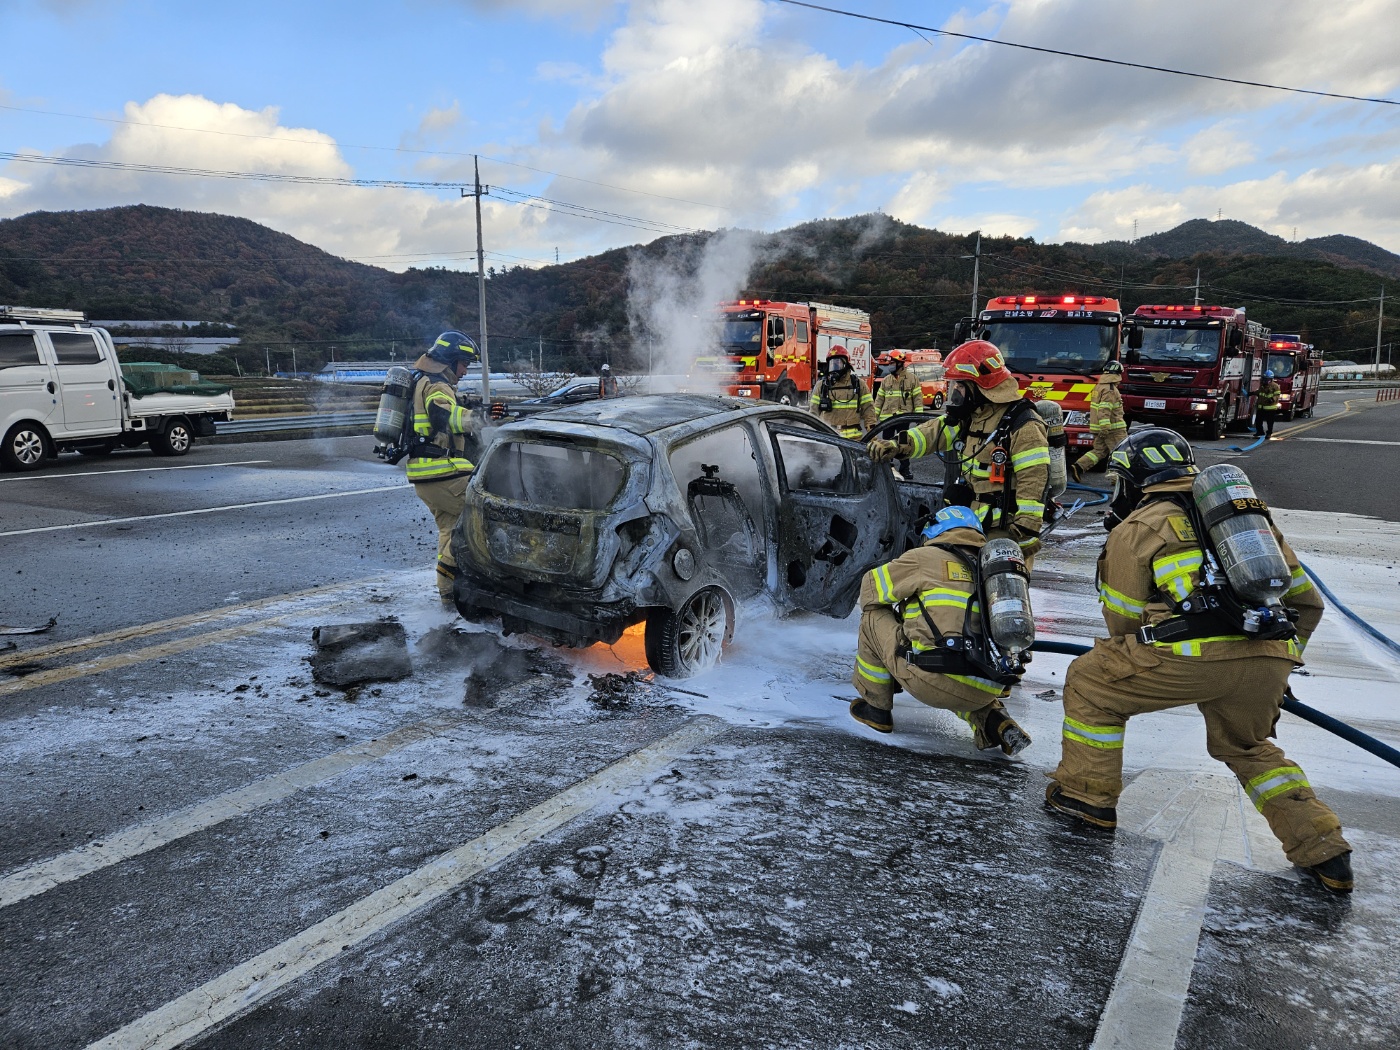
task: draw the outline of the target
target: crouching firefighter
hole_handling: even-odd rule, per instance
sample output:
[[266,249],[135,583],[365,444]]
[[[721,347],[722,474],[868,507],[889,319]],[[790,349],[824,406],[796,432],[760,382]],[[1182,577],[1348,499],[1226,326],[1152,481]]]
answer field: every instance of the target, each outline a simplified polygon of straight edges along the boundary
[[896,441],[871,441],[870,452],[876,462],[938,454],[945,466],[944,503],[971,506],[982,523],[988,538],[1011,538],[1020,544],[1029,567],[1041,545],[1040,533],[1045,521],[1045,498],[1051,457],[1046,424],[1031,400],[1022,397],[1017,381],[1006,367],[998,349],[988,341],[976,340],[960,344],[943,362],[948,385],[945,415],[908,431]]
[[407,476],[414,486],[415,492],[433,515],[438,531],[436,571],[437,587],[443,602],[451,602],[457,568],[451,545],[452,532],[463,510],[467,485],[474,466],[467,453],[467,442],[472,439],[474,427],[470,413],[456,401],[456,386],[479,355],[473,339],[457,331],[442,332],[430,350],[416,361],[412,403],[412,429],[414,438],[408,450]]
[[1350,892],[1353,884],[1348,845],[1336,816],[1314,793],[1303,770],[1271,742],[1290,674],[1323,613],[1323,602],[1241,470],[1225,463],[1197,470],[1190,445],[1175,431],[1153,427],[1130,436],[1111,455],[1107,469],[1115,488],[1105,524],[1111,530],[1098,562],[1097,583],[1109,636],[1070,664],[1065,681],[1062,756],[1045,796],[1052,811],[1104,828],[1115,828],[1126,724],[1133,715],[1195,704],[1205,720],[1207,751],[1232,770],[1281,843],[1288,859],[1332,892]]
[[[893,732],[893,697],[901,688],[928,706],[951,710],[971,726],[977,749],[999,748],[1007,755],[1017,754],[1031,743],[1029,735],[1010,717],[1002,703],[1023,673],[1022,655],[1034,637],[1026,569],[1018,545],[1007,540],[987,541],[976,513],[960,505],[942,509],[923,531],[923,545],[864,575],[860,597],[862,614],[853,683],[860,697],[849,706],[852,718],[882,733]],[[990,622],[981,611],[994,609]]]

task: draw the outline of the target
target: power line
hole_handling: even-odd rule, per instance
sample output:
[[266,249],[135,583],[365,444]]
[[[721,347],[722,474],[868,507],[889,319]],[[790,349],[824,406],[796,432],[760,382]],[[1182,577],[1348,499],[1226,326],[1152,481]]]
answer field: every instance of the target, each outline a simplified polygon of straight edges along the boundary
[[[74,119],[89,120],[111,124],[230,137],[327,147],[339,149],[354,149],[435,156],[469,158],[477,155],[471,153],[356,144],[268,135],[169,125],[145,121],[136,121],[0,104],[0,110]],[[717,205],[670,196],[547,170],[496,157],[480,156],[493,163],[604,188],[727,212],[733,209]]]
[[943,36],[1116,66],[1146,70],[1180,76],[1277,91],[1343,100],[1393,105],[1400,105],[1400,100],[1349,95],[1245,80],[1141,63],[1014,42],[909,23],[797,0],[778,0],[790,5],[906,29],[917,34],[927,32]]

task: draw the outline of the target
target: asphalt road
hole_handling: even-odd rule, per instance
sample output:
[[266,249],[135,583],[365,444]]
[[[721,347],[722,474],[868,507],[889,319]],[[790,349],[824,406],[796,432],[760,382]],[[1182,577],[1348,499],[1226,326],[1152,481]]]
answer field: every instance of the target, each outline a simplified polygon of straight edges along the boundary
[[[454,632],[432,589],[433,525],[398,472],[368,457],[368,439],[202,446],[184,460],[67,458],[41,475],[0,475],[0,622],[59,624],[0,656],[0,1045],[8,1047],[154,1046],[857,1047],[1169,1047],[1394,1046],[1400,1037],[1391,996],[1400,958],[1395,919],[1400,818],[1374,795],[1330,795],[1367,853],[1367,879],[1349,904],[1282,876],[1276,851],[1206,845],[1207,866],[1182,869],[1205,829],[1248,843],[1232,784],[1168,773],[1169,791],[1143,774],[1125,792],[1117,836],[1079,833],[1040,811],[1041,765],[976,754],[952,716],[901,704],[894,738],[877,738],[847,721],[850,628],[815,616],[755,626],[730,667],[680,686],[588,679],[642,667],[636,639],[575,655],[477,630]],[[1391,407],[1353,410],[1247,454],[1202,446],[1202,460],[1235,456],[1271,502],[1302,509],[1357,508],[1358,487],[1335,457],[1386,449],[1302,439],[1381,440]],[[318,685],[306,664],[313,626],[388,616],[405,623],[415,664],[413,677],[343,690]],[[1037,737],[1035,756],[1054,751],[1062,662],[1039,657],[1013,708]],[[1092,622],[1091,550],[1044,584],[1066,590],[1060,626]],[[1199,728],[1186,714],[1136,745],[1162,762]],[[1183,905],[1171,871],[1196,870],[1196,903]],[[1393,484],[1366,510],[1396,521]]]

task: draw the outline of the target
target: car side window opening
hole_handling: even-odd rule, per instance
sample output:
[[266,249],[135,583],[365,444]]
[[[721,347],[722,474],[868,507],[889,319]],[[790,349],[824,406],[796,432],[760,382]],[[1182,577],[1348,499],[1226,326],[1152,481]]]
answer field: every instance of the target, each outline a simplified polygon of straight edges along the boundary
[[33,334],[28,332],[0,332],[0,369],[11,367],[40,365],[38,349]]
[[87,333],[50,333],[50,339],[55,351],[56,360],[59,365],[82,365],[101,363],[102,354],[93,336]]
[[506,499],[560,509],[594,511],[605,509],[619,495],[627,469],[617,457],[597,450],[534,442],[512,442],[496,447],[486,467],[481,484],[486,493]]
[[726,562],[743,568],[757,568],[762,552],[764,492],[758,460],[747,430],[741,425],[732,425],[677,446],[670,453],[669,462],[674,477],[685,498],[703,545]]
[[851,487],[844,454],[841,448],[828,442],[806,438],[786,433],[775,433],[781,464],[781,470],[786,488],[791,491],[810,491],[834,493],[848,493]]

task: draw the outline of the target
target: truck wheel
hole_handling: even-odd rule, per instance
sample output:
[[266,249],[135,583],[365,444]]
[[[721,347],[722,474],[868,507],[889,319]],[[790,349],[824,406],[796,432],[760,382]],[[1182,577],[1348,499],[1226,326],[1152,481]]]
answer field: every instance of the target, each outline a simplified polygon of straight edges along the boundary
[[932,396],[931,403],[932,410],[936,412],[942,411],[945,401],[945,395],[941,392],[937,392]]
[[46,435],[41,427],[34,423],[20,422],[11,427],[5,436],[3,446],[0,450],[0,459],[8,469],[16,471],[28,471],[38,469],[47,454]]
[[711,587],[698,591],[683,603],[679,610],[651,609],[647,615],[644,639],[647,662],[656,673],[671,678],[689,678],[706,671],[718,662],[724,644],[732,637],[733,613],[729,601],[719,589]]
[[1282,420],[1289,422],[1293,421],[1295,417],[1295,410],[1292,407],[1282,414]]
[[1223,408],[1218,408],[1214,416],[1204,424],[1204,436],[1206,440],[1214,441],[1218,440],[1222,437],[1224,429],[1223,414]]
[[181,417],[174,420],[160,433],[151,438],[149,444],[153,453],[159,456],[176,457],[186,455],[192,444],[192,434],[189,423]]
[[779,382],[774,395],[774,402],[781,405],[796,406],[799,402],[799,395],[795,385],[790,379],[785,379]]

